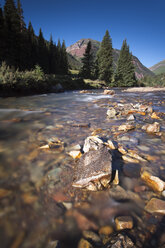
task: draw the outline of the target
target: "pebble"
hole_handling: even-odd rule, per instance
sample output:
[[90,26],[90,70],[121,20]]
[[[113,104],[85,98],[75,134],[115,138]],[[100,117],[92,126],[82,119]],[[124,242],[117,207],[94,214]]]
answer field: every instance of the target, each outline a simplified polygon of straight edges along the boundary
[[111,140],[108,140],[107,142],[110,149],[114,150],[117,149],[117,143]]
[[8,197],[11,193],[11,191],[6,189],[0,189],[0,199],[6,197]]
[[123,155],[122,157],[124,161],[131,163],[139,163],[139,160],[138,160],[127,155]]
[[135,120],[135,116],[132,114],[131,114],[127,117],[127,121],[134,121]]
[[107,112],[107,116],[110,118],[114,118],[117,114],[116,110],[114,110],[116,109],[112,107],[108,109]]
[[160,124],[157,122],[155,122],[152,124],[145,125],[141,128],[144,130],[149,133],[159,133],[160,131]]
[[82,238],[79,242],[78,247],[79,248],[93,248],[93,246],[86,240]]
[[135,128],[135,126],[131,124],[122,124],[124,125],[120,125],[118,128],[118,131],[127,131],[131,130]]
[[119,230],[128,229],[132,229],[133,227],[133,220],[131,216],[120,216],[115,219],[116,229]]
[[70,151],[69,154],[72,158],[76,159],[81,157],[82,155],[82,153],[78,150],[73,150],[75,151]]
[[91,149],[97,150],[99,147],[99,145],[103,144],[103,141],[97,136],[90,136],[86,138],[84,144],[83,149],[84,153],[86,153]]
[[61,246],[60,247],[60,243],[57,239],[56,241],[49,241],[48,246],[47,244],[46,248],[60,248]]
[[118,185],[119,183],[119,172],[120,171],[116,170],[115,177],[113,181],[113,183],[114,185]]
[[100,238],[97,234],[92,231],[83,231],[83,233],[82,233],[84,238],[97,244],[101,243],[101,239]]
[[165,189],[162,193],[162,196],[165,197]]
[[108,236],[114,232],[112,231],[114,231],[112,226],[107,226],[109,225],[105,226],[102,226],[99,230],[99,234],[102,235]]
[[153,112],[151,116],[151,118],[156,119],[160,119],[160,117],[155,113],[157,112]]
[[159,178],[155,176],[153,176],[149,173],[145,171],[141,174],[141,178],[144,182],[145,180],[145,183],[155,191],[162,192],[164,190],[165,186],[165,182],[163,181]]
[[145,210],[150,213],[154,214],[158,214],[165,215],[165,201],[155,198],[152,198],[147,204],[145,207]]

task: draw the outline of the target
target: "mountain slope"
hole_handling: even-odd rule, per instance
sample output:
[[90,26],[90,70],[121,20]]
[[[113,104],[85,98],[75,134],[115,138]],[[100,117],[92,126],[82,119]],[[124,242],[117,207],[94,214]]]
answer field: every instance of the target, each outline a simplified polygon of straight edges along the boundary
[[149,68],[151,71],[157,75],[162,74],[160,73],[165,73],[165,60],[161,61],[158,63]]
[[[93,54],[95,57],[101,43],[98,41],[90,39],[81,39],[74,44],[68,47],[67,48],[67,52],[75,58],[79,63],[80,66],[81,64],[81,59],[83,56],[83,55],[85,52],[86,47],[89,41],[91,41]],[[135,74],[136,72],[136,77],[139,79],[147,75],[153,76],[155,74],[152,72],[147,68],[139,61],[137,57],[133,56],[133,62],[135,66],[136,69]],[[116,67],[120,52],[121,51],[117,49],[113,49],[114,66],[114,70]],[[79,66],[76,68],[80,68]]]

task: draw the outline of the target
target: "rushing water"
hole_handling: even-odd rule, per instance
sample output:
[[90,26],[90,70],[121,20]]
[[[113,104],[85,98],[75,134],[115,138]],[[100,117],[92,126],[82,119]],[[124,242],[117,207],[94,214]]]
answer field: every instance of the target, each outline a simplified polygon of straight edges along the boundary
[[[14,98],[0,98],[0,197],[1,201],[0,208],[0,247],[5,248],[9,247],[16,248],[46,247],[50,240],[60,240],[63,247],[76,247],[84,229],[95,230],[96,233],[101,226],[110,225],[114,228],[114,217],[120,214],[132,215],[136,223],[131,235],[139,230],[141,242],[146,242],[148,233],[152,233],[148,226],[157,226],[159,219],[152,218],[144,213],[144,207],[150,196],[156,194],[151,191],[137,192],[139,198],[135,199],[135,188],[144,185],[140,179],[140,168],[146,168],[155,175],[161,177],[165,182],[165,144],[163,138],[155,135],[149,135],[139,128],[129,132],[129,140],[123,138],[123,144],[145,156],[153,156],[148,165],[125,164],[124,169],[120,171],[120,186],[126,190],[131,195],[128,202],[126,197],[118,201],[108,195],[106,190],[101,192],[91,193],[80,189],[76,190],[71,186],[74,172],[75,162],[68,154],[71,148],[78,144],[83,145],[85,138],[93,133],[108,139],[112,138],[113,129],[126,121],[126,119],[107,119],[106,112],[109,106],[115,106],[115,104],[136,103],[150,104],[156,112],[162,112],[161,122],[161,132],[165,132],[165,123],[164,119],[165,109],[165,93],[161,92],[139,93],[126,93],[116,90],[115,96],[103,95],[100,90],[85,94],[77,92],[69,92],[57,94],[48,94],[34,96]],[[39,149],[53,140],[60,140],[62,145],[52,149]],[[139,115],[136,121],[140,126],[144,121],[145,117]],[[152,120],[145,119],[146,123]],[[141,218],[145,218],[144,224]]]

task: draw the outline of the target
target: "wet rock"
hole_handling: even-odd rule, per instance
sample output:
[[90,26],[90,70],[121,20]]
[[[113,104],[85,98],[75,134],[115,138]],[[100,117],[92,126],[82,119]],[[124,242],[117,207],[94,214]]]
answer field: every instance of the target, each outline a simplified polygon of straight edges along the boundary
[[135,246],[132,240],[126,235],[119,233],[121,234],[115,235],[112,237],[111,236],[111,240],[105,245],[105,248],[134,248]]
[[113,90],[109,90],[105,89],[103,93],[105,95],[114,95],[115,93],[115,91]]
[[133,220],[131,216],[120,216],[115,219],[116,229],[119,230],[128,229],[132,229],[133,227]]
[[119,143],[118,151],[122,154],[124,155],[127,154],[127,150],[120,144]]
[[107,112],[107,116],[110,118],[114,118],[117,114],[116,110],[114,110],[116,109],[112,107],[108,109]]
[[162,196],[165,197],[165,189],[162,193]]
[[111,179],[112,169],[112,156],[110,152],[107,147],[102,145],[99,149],[95,150],[91,150],[83,155],[78,162],[75,174],[75,180],[73,184],[72,184],[74,187],[85,188],[89,186],[88,190],[89,188],[90,190],[93,185],[97,188],[98,188],[98,184],[102,185],[102,180],[107,180],[108,184],[109,183]]
[[24,203],[28,204],[32,204],[38,200],[38,197],[30,193],[26,193],[22,195],[22,200],[23,198]]
[[127,131],[131,130],[135,128],[135,126],[131,124],[122,124],[124,125],[120,125],[118,128],[119,131]]
[[118,148],[117,142],[110,140],[107,141],[107,145],[108,145],[110,149],[114,150]]
[[146,160],[142,157],[135,152],[137,151],[132,150],[128,150],[128,151],[127,155],[138,160],[143,162],[147,162],[147,160]]
[[143,126],[142,129],[149,133],[156,133],[160,132],[160,124],[157,122],[152,123],[154,124],[148,124]]
[[132,178],[132,177],[134,178],[138,178],[140,176],[140,172],[141,168],[139,165],[132,163],[126,163],[123,165],[123,169],[124,175],[125,175]]
[[97,234],[92,231],[83,231],[83,233],[82,233],[84,238],[91,242],[99,245],[101,243],[101,239],[100,238]]
[[82,153],[78,150],[73,150],[75,151],[70,151],[69,154],[72,158],[76,159],[81,157],[82,155]]
[[82,90],[78,92],[82,94],[85,93],[92,93],[88,90]]
[[139,160],[138,160],[127,155],[123,155],[122,158],[124,161],[131,163],[139,163]]
[[102,235],[108,236],[114,232],[112,231],[114,231],[112,226],[102,226],[99,230],[99,234]]
[[82,238],[79,242],[78,247],[79,248],[93,248],[93,246],[86,240]]
[[49,241],[49,242],[46,247],[47,248],[60,248],[61,246],[60,247],[60,242],[56,240],[57,241]]
[[149,173],[145,171],[141,174],[141,176],[142,180],[146,182],[145,183],[155,191],[159,191],[160,192],[164,190],[165,186],[165,182],[163,181],[159,178],[155,176],[153,176]]
[[12,192],[10,190],[4,189],[1,188],[0,191],[0,199],[5,197],[9,197],[7,196],[11,195]]
[[90,229],[94,230],[98,230],[98,226],[91,220],[81,213],[79,212],[75,209],[74,210],[70,209],[72,210],[68,210],[66,214],[66,216],[70,217],[74,217],[77,223],[79,229],[83,231],[86,230],[90,230]]
[[151,116],[151,118],[156,119],[160,119],[160,118],[157,114],[156,112],[153,112]]
[[132,114],[131,114],[127,117],[127,121],[134,121],[135,120],[135,116]]
[[152,198],[147,204],[145,207],[145,210],[150,213],[154,214],[158,214],[165,215],[165,201],[155,198]]
[[116,170],[115,177],[113,181],[113,185],[118,185],[119,183],[119,172],[120,171]]
[[84,153],[88,152],[90,150],[95,150],[99,149],[100,145],[104,144],[103,143],[103,141],[97,136],[90,136],[86,138],[84,144],[83,149]]

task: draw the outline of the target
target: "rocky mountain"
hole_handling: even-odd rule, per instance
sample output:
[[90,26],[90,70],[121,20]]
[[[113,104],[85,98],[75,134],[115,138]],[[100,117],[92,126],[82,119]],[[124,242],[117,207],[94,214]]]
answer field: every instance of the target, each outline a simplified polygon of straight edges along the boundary
[[165,60],[161,61],[158,63],[149,68],[151,71],[157,75],[162,74],[160,73],[165,73]]
[[[89,41],[91,41],[93,54],[95,57],[101,43],[98,41],[90,39],[81,39],[74,44],[68,47],[67,48],[67,53],[71,55],[75,60],[74,61],[74,67],[75,69],[79,69],[81,65],[81,58],[82,58],[86,48]],[[141,63],[137,57],[133,56],[133,62],[135,66],[136,70],[136,77],[139,79],[147,75],[153,76],[155,74],[147,68]],[[113,49],[114,67],[115,69],[116,67],[120,52],[121,51],[117,49]],[[71,58],[70,58],[69,62],[71,67],[73,68],[72,63],[73,62]],[[77,60],[77,64],[76,62]]]

